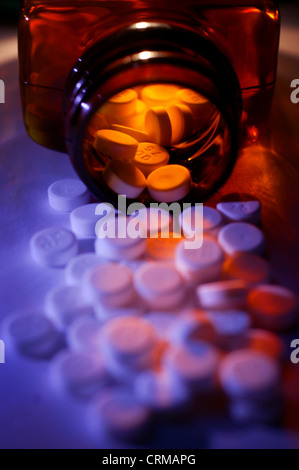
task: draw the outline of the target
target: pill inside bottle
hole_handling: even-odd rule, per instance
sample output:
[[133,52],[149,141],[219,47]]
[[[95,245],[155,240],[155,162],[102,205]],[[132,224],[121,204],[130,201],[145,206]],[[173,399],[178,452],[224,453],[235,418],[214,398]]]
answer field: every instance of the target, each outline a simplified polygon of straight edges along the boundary
[[[227,144],[228,125],[216,104],[197,91],[172,83],[147,83],[119,91],[98,107],[92,116],[86,129],[83,147],[85,171],[99,195],[103,194],[115,204],[119,195],[124,195],[129,199],[139,201],[147,205],[152,202],[165,202],[169,203],[177,201],[188,202],[204,199],[214,184],[227,172],[229,165],[229,150]],[[181,184],[180,175],[185,175]],[[160,191],[153,191],[157,186]],[[118,169],[125,168],[124,172]]]

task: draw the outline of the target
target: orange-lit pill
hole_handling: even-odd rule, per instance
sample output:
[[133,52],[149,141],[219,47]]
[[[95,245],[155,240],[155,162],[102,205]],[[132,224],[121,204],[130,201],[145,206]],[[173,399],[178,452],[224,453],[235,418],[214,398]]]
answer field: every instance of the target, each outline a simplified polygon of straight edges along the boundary
[[142,171],[145,176],[147,176],[153,171],[160,167],[168,164],[169,160],[169,155],[167,151],[162,147],[154,143],[143,142],[139,144],[133,161],[131,162],[135,165]]
[[148,110],[145,116],[145,129],[147,134],[149,135],[150,141],[154,142],[162,146],[169,146],[171,143],[172,131],[170,119],[166,109],[161,106],[157,106]]
[[185,140],[192,134],[193,130],[193,115],[189,107],[185,105],[179,104],[177,105],[172,105],[167,108],[167,111],[170,119],[172,130],[172,136],[171,143],[176,144]]
[[202,110],[204,105],[205,107],[209,101],[204,97],[198,93],[197,93],[191,89],[182,89],[177,92],[176,97],[179,102],[180,103],[187,106],[191,109],[191,111],[196,113],[201,110]]
[[146,187],[146,179],[142,172],[135,166],[128,163],[120,162],[115,160],[110,163],[106,168],[103,173],[103,177],[107,185],[116,193],[133,199],[138,197]]
[[149,107],[160,106],[166,106],[172,103],[175,98],[179,88],[178,86],[169,84],[154,84],[146,86],[141,90],[140,94],[141,98],[145,104]]
[[139,143],[142,142],[149,142],[149,137],[146,133],[141,131],[137,129],[122,125],[116,124],[114,124],[110,127],[114,130],[121,132],[130,136],[137,140]]
[[168,165],[159,168],[151,173],[147,179],[148,191],[153,199],[160,202],[171,202],[180,200],[187,196],[191,188],[191,176],[188,169],[181,165]]
[[94,148],[99,152],[103,154],[108,156],[113,159],[123,161],[129,161],[134,157],[137,150],[138,144],[137,140],[130,136],[121,132],[114,130],[104,129],[97,132],[94,144]]
[[137,99],[137,95],[136,91],[131,89],[127,89],[115,95],[106,102],[101,109],[101,113],[102,112],[111,116],[127,116],[135,113],[136,109]]

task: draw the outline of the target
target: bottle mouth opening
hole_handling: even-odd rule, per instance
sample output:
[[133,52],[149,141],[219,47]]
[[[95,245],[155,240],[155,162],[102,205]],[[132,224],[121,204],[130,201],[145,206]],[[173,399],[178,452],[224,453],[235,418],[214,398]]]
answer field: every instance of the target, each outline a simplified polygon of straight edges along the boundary
[[128,200],[137,200],[146,205],[152,202],[199,201],[206,198],[226,175],[231,164],[232,138],[229,126],[223,114],[209,98],[195,90],[173,82],[160,82],[156,81],[134,86],[124,89],[111,97],[94,111],[86,128],[83,141],[83,159],[85,171],[95,186],[112,202],[116,202],[118,195],[125,195]]
[[[119,195],[126,195],[127,199],[141,202],[146,205],[152,202],[200,202],[220,187],[230,174],[237,156],[238,146],[239,121],[241,112],[239,85],[231,66],[209,40],[184,31],[166,30],[161,27],[150,32],[124,31],[120,49],[109,48],[108,57],[103,53],[103,44],[99,43],[83,58],[76,64],[70,77],[70,92],[65,100],[66,144],[77,172],[94,193],[102,200],[117,205]],[[179,46],[174,40],[179,32],[184,39],[185,46]],[[186,43],[195,44],[193,53],[191,46],[187,48]],[[129,46],[123,46],[127,37]]]

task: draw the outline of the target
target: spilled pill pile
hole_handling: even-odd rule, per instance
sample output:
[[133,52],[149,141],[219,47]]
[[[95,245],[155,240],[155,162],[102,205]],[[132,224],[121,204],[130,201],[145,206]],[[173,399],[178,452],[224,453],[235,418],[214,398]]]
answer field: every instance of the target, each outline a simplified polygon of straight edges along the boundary
[[184,199],[192,189],[192,178],[186,161],[186,166],[179,164],[172,158],[171,147],[177,146],[191,138],[196,131],[200,131],[208,121],[214,106],[206,98],[190,89],[183,89],[177,86],[169,84],[150,84],[136,89],[126,89],[110,98],[96,113],[91,124],[93,139],[93,146],[99,161],[107,162],[102,175],[105,183],[114,193],[124,195],[129,198],[134,199],[142,195],[149,196],[152,200],[160,202],[170,202]]
[[[83,183],[73,178],[53,183],[48,190],[49,205],[55,210],[69,212],[71,228],[45,228],[33,236],[29,243],[33,261],[40,265],[40,269],[61,267],[65,272],[65,283],[51,288],[45,297],[44,304],[38,312],[26,311],[9,314],[2,325],[3,338],[11,350],[28,358],[47,361],[49,384],[58,393],[86,402],[86,423],[97,434],[102,428],[122,439],[134,439],[146,431],[157,415],[180,415],[186,413],[204,398],[216,403],[221,402],[221,396],[232,419],[239,423],[268,423],[279,419],[282,405],[281,374],[284,358],[284,344],[280,334],[295,326],[298,316],[298,300],[293,292],[272,282],[270,264],[264,256],[266,244],[260,225],[261,208],[258,201],[219,203],[216,208],[203,206],[203,243],[198,247],[196,235],[186,248],[184,235],[197,234],[193,214],[200,209],[196,206],[182,212],[177,221],[184,231],[177,239],[172,231],[175,222],[168,211],[150,207],[141,210],[139,219],[144,227],[144,237],[131,238],[122,234],[116,229],[114,237],[99,238],[95,236],[97,223],[112,208],[105,203],[93,203]],[[163,192],[156,178],[151,185],[150,177],[157,171],[168,171],[168,165],[150,173],[147,186],[159,199]],[[94,237],[94,252],[79,251],[79,239]],[[153,105],[154,99],[149,88],[143,90],[144,100]],[[118,218],[127,226],[134,215],[118,214]],[[118,99],[110,104],[109,113],[119,106]],[[164,149],[160,156],[167,159]],[[125,155],[133,155],[125,148]],[[119,165],[133,165],[121,161]],[[120,100],[128,99],[125,93]]]

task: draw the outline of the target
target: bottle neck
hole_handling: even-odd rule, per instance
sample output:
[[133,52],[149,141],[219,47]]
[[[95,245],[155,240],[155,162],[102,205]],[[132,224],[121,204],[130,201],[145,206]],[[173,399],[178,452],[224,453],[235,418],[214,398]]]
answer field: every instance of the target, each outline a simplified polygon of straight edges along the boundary
[[[193,174],[194,188],[191,199],[198,201],[205,198],[225,181],[232,170],[237,154],[239,125],[241,113],[241,92],[237,77],[228,61],[219,50],[209,39],[204,31],[196,32],[189,29],[168,24],[154,23],[137,23],[121,30],[116,34],[96,44],[80,58],[70,74],[67,85],[64,106],[66,137],[66,145],[75,167],[80,176],[100,199],[116,203],[117,198],[107,192],[91,172],[86,154],[88,145],[88,127],[95,112],[111,97],[122,90],[152,83],[171,83],[191,89],[207,98],[218,111],[217,118],[206,135],[199,135],[186,145],[172,150],[175,161],[189,161]],[[211,145],[207,145],[212,136],[217,137],[217,133],[221,134],[222,150],[211,155]],[[210,151],[205,154],[204,147]]]

